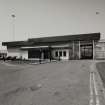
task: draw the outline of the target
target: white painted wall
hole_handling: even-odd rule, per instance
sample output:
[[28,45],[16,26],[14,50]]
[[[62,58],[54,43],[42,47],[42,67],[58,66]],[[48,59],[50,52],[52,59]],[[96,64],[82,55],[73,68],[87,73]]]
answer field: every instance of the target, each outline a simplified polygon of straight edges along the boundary
[[15,56],[20,57],[21,55],[20,50],[17,48],[9,48],[8,51],[7,56]]
[[22,49],[21,54],[22,58],[24,59],[28,59],[28,51],[27,50],[23,51]]
[[14,56],[21,57],[21,55],[23,59],[28,59],[28,51],[24,50],[20,50],[19,48],[9,48],[8,51],[7,56]]
[[[66,51],[66,56],[64,57],[65,56],[60,57],[60,59],[64,60],[68,60],[69,58],[69,49],[55,49],[52,51],[52,55],[54,59],[59,59],[59,56],[57,57],[55,56],[55,52],[58,51],[59,52],[60,51],[64,52],[62,51]],[[60,53],[58,53],[58,54],[59,54]]]

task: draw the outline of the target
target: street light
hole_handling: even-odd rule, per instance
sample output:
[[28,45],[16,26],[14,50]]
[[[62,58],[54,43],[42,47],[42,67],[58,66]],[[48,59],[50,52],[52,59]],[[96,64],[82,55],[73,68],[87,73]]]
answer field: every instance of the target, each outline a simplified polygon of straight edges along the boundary
[[12,29],[13,27],[13,42],[15,39],[15,18],[16,18],[15,14],[12,14],[11,16],[12,18],[12,23],[13,21],[12,25],[13,23]]
[[96,12],[96,15],[100,14],[100,12]]

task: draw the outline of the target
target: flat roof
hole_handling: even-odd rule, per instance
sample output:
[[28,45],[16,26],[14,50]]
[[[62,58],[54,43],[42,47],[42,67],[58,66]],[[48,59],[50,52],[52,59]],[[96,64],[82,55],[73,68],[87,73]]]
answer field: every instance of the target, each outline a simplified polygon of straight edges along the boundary
[[55,44],[55,45],[59,43],[66,43],[72,41],[87,41],[96,40],[100,40],[100,33],[88,33],[86,34],[82,34],[70,35],[56,36],[49,37],[35,38],[29,38],[28,40],[24,41],[19,41],[7,42],[3,42],[2,45],[9,47],[16,47],[19,46],[17,47],[28,46],[38,46],[43,45],[44,46],[48,45]]
[[88,34],[83,34],[69,35],[58,36],[48,37],[36,38],[32,38],[28,39],[28,41],[39,42],[49,42],[62,41],[74,41],[87,40],[99,40],[100,38],[100,33],[86,33]]

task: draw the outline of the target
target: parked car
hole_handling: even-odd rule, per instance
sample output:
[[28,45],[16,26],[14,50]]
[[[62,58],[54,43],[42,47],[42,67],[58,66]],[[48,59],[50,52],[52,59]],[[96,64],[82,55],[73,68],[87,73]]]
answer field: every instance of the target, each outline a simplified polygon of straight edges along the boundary
[[0,57],[0,60],[3,60],[3,57]]
[[13,56],[11,59],[12,61],[15,60],[16,60],[17,56]]
[[4,59],[9,60],[13,59],[12,58],[12,56],[8,56]]
[[4,59],[9,60],[16,60],[16,57],[18,56],[8,56]]

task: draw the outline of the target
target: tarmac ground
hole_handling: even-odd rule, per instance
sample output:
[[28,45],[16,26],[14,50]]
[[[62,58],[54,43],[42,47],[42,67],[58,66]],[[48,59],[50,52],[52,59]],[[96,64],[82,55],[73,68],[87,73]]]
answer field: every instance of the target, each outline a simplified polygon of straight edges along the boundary
[[[95,93],[94,79],[91,75],[93,67],[91,69],[91,65],[94,64],[93,61],[86,60],[86,61],[83,60],[79,61],[73,60],[71,61],[55,62],[43,64],[36,65],[22,64],[14,64],[6,62],[0,62],[0,105],[95,105],[97,99],[94,99],[96,98]],[[94,97],[92,96],[91,91],[93,91],[93,93]],[[95,101],[92,104],[91,100]],[[100,102],[100,98],[98,98],[99,100]],[[103,104],[98,104],[101,105]]]

